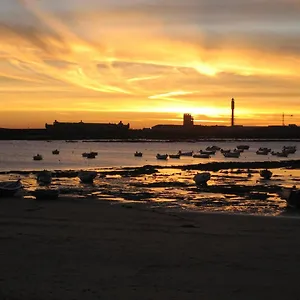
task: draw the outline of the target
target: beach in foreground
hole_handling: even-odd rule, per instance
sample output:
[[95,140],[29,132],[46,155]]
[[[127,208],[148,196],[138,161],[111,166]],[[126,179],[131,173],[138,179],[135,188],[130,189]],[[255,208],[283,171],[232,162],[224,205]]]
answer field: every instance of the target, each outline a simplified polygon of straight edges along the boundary
[[31,199],[0,199],[0,237],[1,241],[0,258],[0,298],[9,300],[26,299],[198,299],[296,299],[298,295],[298,276],[300,268],[300,218],[269,217],[203,213],[169,212],[162,209],[154,210],[142,204],[122,204],[89,199],[72,199],[63,197],[57,201],[35,201]]

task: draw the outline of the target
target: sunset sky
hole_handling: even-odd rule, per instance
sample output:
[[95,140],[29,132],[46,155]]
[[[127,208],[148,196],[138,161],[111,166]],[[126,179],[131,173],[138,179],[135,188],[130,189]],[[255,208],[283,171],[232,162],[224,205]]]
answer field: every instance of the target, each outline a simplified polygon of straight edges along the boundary
[[150,127],[157,124],[182,124],[182,113],[192,113],[196,124],[210,125],[230,125],[230,101],[233,96],[236,101],[236,125],[281,125],[283,112],[286,124],[293,123],[300,125],[300,0],[129,0],[1,0],[0,15],[0,90],[1,98],[0,127],[19,128],[42,128],[46,122],[51,124],[55,119],[59,121],[110,122],[129,122],[132,128]]

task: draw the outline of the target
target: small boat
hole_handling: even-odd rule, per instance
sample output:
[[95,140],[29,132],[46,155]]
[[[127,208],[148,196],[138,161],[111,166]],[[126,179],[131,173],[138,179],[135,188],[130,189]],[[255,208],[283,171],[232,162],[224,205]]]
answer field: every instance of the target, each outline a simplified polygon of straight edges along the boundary
[[41,185],[46,185],[51,183],[52,179],[52,172],[51,172],[47,170],[44,170],[40,172],[37,175],[37,182]]
[[93,181],[96,177],[97,176],[97,172],[95,171],[87,171],[81,170],[80,172],[79,170],[78,177],[79,177],[81,182],[84,183],[93,183]]
[[271,152],[271,148],[263,147],[261,147],[257,150],[262,151],[264,151]]
[[34,189],[36,190],[31,192],[31,193],[36,199],[37,200],[54,200],[58,198],[59,196],[59,190],[57,189],[51,189],[45,188],[47,189],[37,188],[39,189]]
[[143,155],[143,153],[138,151],[137,150],[134,154],[135,157],[142,157]]
[[271,151],[271,149],[269,148],[264,147],[260,147],[256,152],[257,155],[268,155]]
[[159,154],[159,152],[156,156],[157,159],[163,160],[167,160],[168,158],[168,154]]
[[235,148],[242,150],[247,150],[251,147],[248,145],[239,145]]
[[33,160],[38,161],[43,160],[43,156],[39,154],[33,156]]
[[283,187],[279,193],[278,193],[281,198],[285,200],[286,200],[287,204],[288,207],[293,208],[300,208],[300,190],[293,186],[294,187],[290,188]]
[[200,153],[199,154],[195,154],[194,153],[193,158],[210,158],[210,155],[205,153]]
[[15,195],[22,187],[21,180],[19,179],[15,181],[4,181],[0,182],[0,197],[10,197]]
[[89,158],[89,159],[94,158],[99,154],[96,152],[84,152],[83,154],[82,152],[82,157]]
[[270,151],[269,151],[266,149],[260,149],[256,151],[256,154],[259,155],[268,155]]
[[195,181],[196,185],[204,185],[206,184],[209,179],[210,181],[211,175],[209,172],[201,172],[203,173],[198,173],[194,176],[193,180]]
[[220,147],[213,145],[214,146],[210,146],[206,147],[206,150],[209,151],[217,151],[221,149]]
[[180,154],[182,156],[192,156],[194,152],[193,151],[183,152],[180,150],[179,149],[178,154]]
[[220,152],[223,153],[228,153],[232,151],[229,149],[221,149]]
[[200,154],[202,154],[215,155],[216,151],[217,150],[209,150],[203,151],[205,150],[200,150]]
[[53,156],[54,155],[57,155],[61,152],[57,149],[56,149],[52,151]]
[[288,157],[288,154],[290,153],[283,151],[281,152],[277,152],[276,155],[278,157]]
[[235,152],[243,153],[244,151],[244,149],[240,149],[236,148],[232,151]]
[[97,154],[96,154],[92,152],[91,152],[87,154],[86,158],[91,159],[92,159],[96,158]]
[[269,170],[267,169],[262,170],[260,172],[260,176],[265,179],[268,180],[271,178],[273,173]]
[[231,152],[224,152],[222,153],[224,157],[237,158],[241,157],[240,156],[240,152],[233,152],[229,151]]
[[283,147],[282,151],[287,153],[289,154],[293,154],[295,153],[297,149],[296,146],[283,146]]
[[182,155],[178,154],[171,154],[170,153],[169,158],[176,159],[180,159],[180,156]]
[[89,158],[90,159],[91,158],[95,158],[98,154],[98,152],[84,152],[83,154],[82,152],[82,157]]

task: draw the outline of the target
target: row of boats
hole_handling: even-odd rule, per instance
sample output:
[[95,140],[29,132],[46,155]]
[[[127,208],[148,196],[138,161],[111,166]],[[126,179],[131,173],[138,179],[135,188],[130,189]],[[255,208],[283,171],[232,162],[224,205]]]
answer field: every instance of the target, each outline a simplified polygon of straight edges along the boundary
[[[201,150],[198,152],[191,151],[183,152],[180,150],[175,154],[163,154],[157,153],[156,158],[162,160],[167,160],[168,158],[173,159],[178,159],[182,156],[189,156],[195,158],[209,158],[213,155],[215,155],[217,151],[220,151],[224,157],[235,158],[239,158],[241,153],[242,153],[246,150],[249,150],[250,146],[248,145],[239,145],[235,147],[237,148],[231,149],[223,149],[219,147],[214,145],[215,146],[208,146],[205,150]],[[273,155],[280,157],[286,157],[290,154],[293,154],[297,151],[296,146],[283,146],[282,151],[273,151],[269,148],[261,147],[256,152],[257,155],[267,155],[270,153]],[[90,159],[96,158],[99,152],[90,151],[92,152],[86,152],[82,153],[82,157]],[[33,156],[33,160],[43,160],[43,156],[39,153]],[[134,154],[135,157],[142,157],[143,153],[137,150]],[[57,155],[61,152],[57,149],[52,151],[52,155]]]
[[296,151],[297,150],[296,146],[283,146],[281,151],[272,151],[271,148],[265,148],[267,147],[261,148],[259,148],[256,152],[256,154],[261,155],[267,155],[269,154],[280,157],[288,157],[289,154],[294,154]]
[[[98,152],[94,152],[92,151],[90,152],[86,152],[82,153],[82,157],[84,157],[89,159],[96,158],[98,154]],[[33,156],[33,160],[34,160],[38,161],[43,160],[43,156],[41,154],[37,153],[37,154]],[[54,155],[58,155],[60,152],[60,151],[56,149],[52,151],[53,156]]]
[[[210,180],[211,176],[210,172],[199,172],[201,173],[197,173],[193,178],[194,181],[197,186],[206,185],[209,180]],[[260,177],[266,180],[272,179],[271,178],[273,174],[269,169],[263,169],[261,170],[260,171]],[[248,170],[248,177],[252,176],[250,172],[250,170]]]
[[[77,175],[82,183],[93,183],[93,182],[97,175],[97,173],[96,171],[84,170],[80,170]],[[48,170],[42,170],[44,171],[40,171],[37,175],[36,178],[39,185],[47,185],[51,184],[52,180],[52,172]]]
[[[182,152],[180,151],[176,154],[162,154],[158,153],[156,156],[157,159],[166,160],[169,158],[179,158],[182,156],[190,156],[194,158],[209,158],[213,155],[218,151],[223,154],[224,157],[233,158],[239,158],[242,153],[250,148],[249,145],[239,145],[233,149],[223,149],[217,146],[208,147],[204,150],[200,150],[199,152],[190,151],[186,152]],[[266,155],[271,154],[280,157],[286,157],[290,154],[293,154],[297,151],[296,146],[284,146],[281,151],[273,151],[269,148],[265,148],[263,147],[259,148],[256,152],[257,155]],[[142,152],[136,152],[134,156],[142,156]]]
[[[17,192],[21,190],[23,186],[20,179],[13,181],[4,181],[0,182],[0,197],[9,197],[14,196]],[[37,199],[57,199],[59,196],[59,189],[47,188],[38,188],[30,193]],[[36,177],[37,182],[41,186],[49,186],[52,181],[52,172],[47,170],[43,170],[38,173]],[[77,173],[79,178],[82,183],[87,183],[92,184],[97,175],[97,172],[93,171],[86,170],[82,170]]]
[[[37,153],[37,154],[33,156],[33,160],[34,160],[38,161],[43,160],[43,156],[41,154]],[[52,154],[55,155],[59,155],[60,151],[57,149],[56,149],[52,151]]]

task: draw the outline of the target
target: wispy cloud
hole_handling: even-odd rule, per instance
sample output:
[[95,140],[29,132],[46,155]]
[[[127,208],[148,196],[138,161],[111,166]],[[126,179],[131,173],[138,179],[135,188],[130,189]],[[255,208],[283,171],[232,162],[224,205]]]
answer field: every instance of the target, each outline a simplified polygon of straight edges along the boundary
[[[122,110],[131,111],[158,110],[165,111],[170,108],[170,103],[178,103],[175,107],[179,112],[184,108],[197,110],[197,105],[207,106],[209,100],[210,109],[227,106],[227,99],[234,96],[239,98],[239,103],[246,112],[256,100],[270,109],[271,101],[276,104],[275,110],[283,110],[287,103],[297,110],[295,102],[300,97],[300,91],[298,82],[300,77],[299,16],[300,9],[298,1],[286,0],[245,1],[229,0],[188,0],[184,2],[178,0],[144,1],[121,1],[68,0],[64,1],[4,0],[4,4],[0,8],[0,82],[6,84],[0,86],[0,93],[7,93],[12,101],[17,101],[19,92],[31,93],[23,104],[24,108],[32,109],[38,98],[45,110],[52,110],[53,105],[59,110],[66,106],[72,109],[113,111]],[[50,91],[60,92],[49,105]],[[62,99],[66,99],[67,105],[63,106]]]

